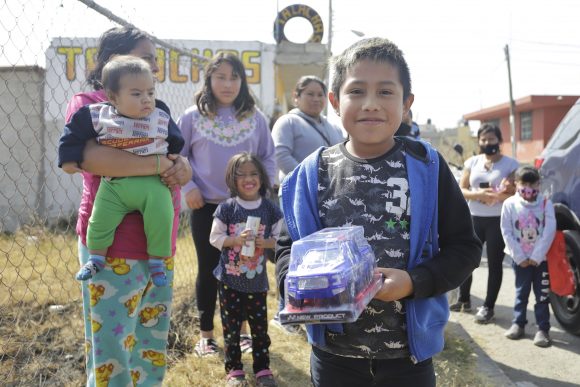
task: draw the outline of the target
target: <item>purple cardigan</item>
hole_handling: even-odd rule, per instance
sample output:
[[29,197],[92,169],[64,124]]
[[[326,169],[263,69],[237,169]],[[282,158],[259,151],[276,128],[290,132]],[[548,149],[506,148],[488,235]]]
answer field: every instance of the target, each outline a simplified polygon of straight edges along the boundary
[[257,155],[261,160],[268,174],[271,183],[273,184],[276,172],[275,149],[265,116],[257,108],[254,113],[240,121],[236,119],[233,107],[218,108],[216,117],[210,118],[201,115],[196,106],[192,106],[176,121],[186,142],[181,154],[187,157],[191,165],[193,172],[192,180],[181,189],[184,194],[196,188],[200,189],[205,202],[217,204],[231,197],[225,182],[225,173],[227,164],[231,157],[241,152],[247,151]]

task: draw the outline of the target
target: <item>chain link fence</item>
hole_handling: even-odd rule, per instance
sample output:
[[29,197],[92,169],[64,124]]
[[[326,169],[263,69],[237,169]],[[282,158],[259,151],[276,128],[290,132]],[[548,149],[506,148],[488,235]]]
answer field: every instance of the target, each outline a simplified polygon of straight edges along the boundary
[[[118,3],[122,16],[118,16],[90,1],[0,0],[0,384],[9,386],[26,385],[82,385],[84,381],[84,361],[81,290],[73,275],[78,270],[77,243],[75,232],[76,212],[80,199],[82,180],[79,175],[69,176],[62,172],[56,165],[58,140],[62,131],[66,104],[75,93],[89,90],[85,83],[85,74],[93,65],[99,36],[105,30],[124,23],[124,17],[140,28],[137,12]],[[158,50],[160,69],[157,88],[158,97],[166,102],[176,119],[193,101],[193,95],[200,82],[200,63],[218,51],[231,48],[222,42],[213,48],[196,41],[164,41],[154,37]],[[195,253],[189,231],[188,214],[183,212],[176,261],[174,318],[179,305],[192,305]],[[250,72],[248,78],[253,92],[262,102],[269,91],[261,83],[261,79],[273,78],[269,68],[261,68],[261,63],[273,61],[271,46],[256,42],[247,42],[254,46],[244,48],[234,47],[243,59]],[[179,350],[175,334],[170,336],[170,349]],[[84,22],[81,38],[74,26]],[[189,319],[194,319],[189,306],[184,308]],[[261,103],[262,110],[268,113],[272,108]]]

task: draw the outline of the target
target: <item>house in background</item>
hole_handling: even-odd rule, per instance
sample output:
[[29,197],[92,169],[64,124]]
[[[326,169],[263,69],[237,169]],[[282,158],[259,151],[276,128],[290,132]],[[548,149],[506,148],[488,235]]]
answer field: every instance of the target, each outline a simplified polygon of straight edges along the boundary
[[[515,100],[515,136],[517,152],[516,159],[523,163],[533,163],[534,158],[539,155],[552,135],[557,126],[570,108],[580,96],[559,96],[531,95]],[[512,155],[510,136],[509,112],[510,108],[509,102],[463,115],[464,120],[476,120],[493,123],[499,126],[503,137],[502,152],[507,155]]]

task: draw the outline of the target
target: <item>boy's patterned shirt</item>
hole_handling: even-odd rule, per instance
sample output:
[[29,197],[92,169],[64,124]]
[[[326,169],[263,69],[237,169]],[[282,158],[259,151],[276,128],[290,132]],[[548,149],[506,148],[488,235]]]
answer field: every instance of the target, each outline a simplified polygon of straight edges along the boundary
[[[319,214],[324,227],[356,225],[364,226],[365,236],[373,249],[379,267],[406,269],[410,251],[410,195],[403,144],[396,142],[395,146],[386,154],[376,159],[366,160],[355,158],[347,152],[343,144],[326,149],[321,154],[318,175],[319,180],[318,197]],[[385,302],[373,299],[356,322],[344,325],[344,334],[328,334],[325,350],[342,356],[389,359],[409,356],[406,327],[405,308],[403,302]]]

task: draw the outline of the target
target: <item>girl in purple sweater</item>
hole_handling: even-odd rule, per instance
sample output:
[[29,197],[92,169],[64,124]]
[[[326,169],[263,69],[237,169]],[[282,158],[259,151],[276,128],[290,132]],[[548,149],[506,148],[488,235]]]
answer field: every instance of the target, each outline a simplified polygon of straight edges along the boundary
[[[274,181],[276,170],[274,146],[265,116],[255,106],[255,102],[250,94],[244,66],[237,56],[230,53],[218,53],[205,67],[204,87],[195,95],[195,105],[189,108],[177,123],[186,142],[181,154],[187,156],[193,171],[193,179],[182,188],[188,207],[192,209],[191,218],[191,231],[198,258],[198,272],[196,282],[196,296],[200,320],[201,339],[196,345],[194,350],[199,357],[217,354],[217,345],[213,336],[213,322],[217,293],[217,282],[212,272],[219,262],[220,251],[210,244],[209,239],[214,213],[219,203],[230,197],[225,181],[226,166],[232,156],[245,151],[257,155],[264,165],[270,180]],[[251,339],[247,336],[242,336],[241,341],[242,350],[251,350]]]

